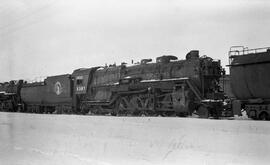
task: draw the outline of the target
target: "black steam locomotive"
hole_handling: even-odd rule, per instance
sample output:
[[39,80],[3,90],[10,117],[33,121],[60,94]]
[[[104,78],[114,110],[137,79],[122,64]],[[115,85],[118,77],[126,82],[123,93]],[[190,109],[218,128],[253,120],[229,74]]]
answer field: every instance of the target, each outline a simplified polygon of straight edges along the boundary
[[[143,59],[140,63],[129,66],[124,63],[118,66],[114,65],[102,67],[94,67],[74,70],[73,74],[69,74],[47,77],[44,82],[28,83],[21,81],[1,85],[1,111],[20,111],[36,113],[65,113],[94,114],[127,115],[156,115],[169,116],[173,115],[182,116],[188,116],[194,113],[202,117],[207,117],[212,116],[216,117],[221,115],[223,108],[223,103],[224,95],[219,86],[219,80],[222,75],[222,68],[219,61],[206,56],[199,57],[199,51],[193,50],[187,54],[185,60],[177,60],[177,57],[169,55],[158,57],[154,63],[151,59]],[[12,87],[13,91],[7,90]]]

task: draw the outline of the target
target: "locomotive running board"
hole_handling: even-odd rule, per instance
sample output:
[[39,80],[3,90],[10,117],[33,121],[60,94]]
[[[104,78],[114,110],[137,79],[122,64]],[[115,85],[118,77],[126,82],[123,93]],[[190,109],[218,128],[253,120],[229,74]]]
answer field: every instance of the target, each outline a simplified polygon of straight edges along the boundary
[[184,78],[180,78],[166,79],[157,80],[155,79],[145,80],[139,81],[142,83],[158,82],[162,82],[173,81],[180,81],[189,80],[189,78],[187,77],[182,77]]
[[107,105],[107,106],[111,104],[109,101],[82,101],[82,103],[87,103],[93,105]]

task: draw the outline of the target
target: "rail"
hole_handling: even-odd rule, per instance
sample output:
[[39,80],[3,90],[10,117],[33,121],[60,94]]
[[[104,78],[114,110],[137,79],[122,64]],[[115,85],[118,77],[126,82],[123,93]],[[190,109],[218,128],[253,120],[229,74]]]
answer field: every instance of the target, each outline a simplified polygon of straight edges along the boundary
[[229,60],[229,65],[230,65],[232,61],[232,57],[233,58],[236,56],[244,55],[253,54],[266,52],[270,52],[270,47],[264,47],[252,49],[247,48],[249,47],[239,46],[232,46],[231,48],[230,46],[230,51],[228,52]]

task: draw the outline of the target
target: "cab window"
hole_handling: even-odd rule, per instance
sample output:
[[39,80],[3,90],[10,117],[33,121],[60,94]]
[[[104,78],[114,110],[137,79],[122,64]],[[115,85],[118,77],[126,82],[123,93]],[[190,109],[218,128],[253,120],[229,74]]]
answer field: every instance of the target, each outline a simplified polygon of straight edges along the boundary
[[83,83],[83,77],[82,76],[78,76],[76,79],[76,84],[78,85],[82,85]]

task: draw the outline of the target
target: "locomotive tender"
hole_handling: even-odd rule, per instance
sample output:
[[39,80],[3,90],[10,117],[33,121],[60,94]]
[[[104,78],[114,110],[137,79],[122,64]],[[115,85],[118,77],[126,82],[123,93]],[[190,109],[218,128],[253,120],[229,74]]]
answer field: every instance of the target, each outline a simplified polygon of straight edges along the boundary
[[118,66],[113,65],[111,66],[86,68],[74,70],[73,74],[68,74],[48,77],[42,83],[24,83],[19,85],[19,97],[21,101],[19,108],[21,111],[41,113],[61,113],[100,114],[123,115],[162,115],[166,116],[170,115],[187,116],[195,112],[202,117],[219,116],[222,110],[223,96],[224,96],[219,87],[219,80],[222,75],[222,68],[219,61],[206,56],[199,57],[199,51],[193,50],[187,54],[185,60],[177,60],[177,57],[171,55],[158,57],[154,63],[151,59],[143,59],[139,64],[128,66],[124,63]]

